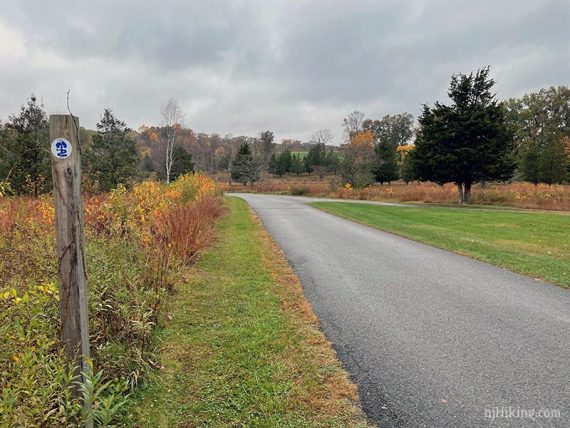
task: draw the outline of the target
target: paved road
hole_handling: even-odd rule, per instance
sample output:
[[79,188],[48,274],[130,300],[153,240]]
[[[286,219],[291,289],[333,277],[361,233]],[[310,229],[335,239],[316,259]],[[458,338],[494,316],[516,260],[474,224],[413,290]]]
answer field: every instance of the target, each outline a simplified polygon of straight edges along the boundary
[[[566,290],[451,253],[405,239],[323,213],[306,205],[304,198],[264,195],[240,194],[259,215],[267,229],[280,245],[300,278],[307,296],[321,322],[321,327],[359,388],[364,409],[370,419],[384,427],[395,426],[412,427],[545,426],[570,427],[570,293]],[[516,418],[515,410],[548,409],[561,411],[561,418]],[[485,409],[489,411],[512,417],[486,418]]]

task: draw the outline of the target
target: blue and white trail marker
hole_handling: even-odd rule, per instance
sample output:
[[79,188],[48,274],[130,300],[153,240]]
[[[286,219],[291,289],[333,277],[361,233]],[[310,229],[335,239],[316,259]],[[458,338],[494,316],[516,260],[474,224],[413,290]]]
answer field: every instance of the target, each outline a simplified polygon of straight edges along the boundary
[[51,152],[54,157],[61,160],[68,158],[72,152],[72,147],[71,143],[67,140],[63,138],[58,138],[53,140],[51,146]]

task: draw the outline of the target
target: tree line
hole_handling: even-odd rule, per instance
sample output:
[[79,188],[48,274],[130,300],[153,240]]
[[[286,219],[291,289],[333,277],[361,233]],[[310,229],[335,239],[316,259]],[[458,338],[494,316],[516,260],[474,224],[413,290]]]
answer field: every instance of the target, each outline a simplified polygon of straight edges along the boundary
[[[49,145],[49,123],[44,107],[33,94],[21,108],[19,114],[11,115],[5,123],[0,123],[0,183],[5,193],[19,194],[36,196],[52,190]],[[148,165],[148,160],[144,155],[138,138],[139,134],[127,127],[126,123],[115,116],[109,108],[103,110],[100,121],[96,125],[96,131],[91,131],[81,127],[80,134],[84,187],[88,190],[106,192],[120,185],[128,186],[149,176],[154,167]],[[169,143],[164,138],[165,144],[157,144],[161,148],[157,150],[163,157],[164,169],[156,174],[159,178],[174,179],[180,175],[192,171],[194,167],[191,154],[179,146],[174,146],[170,151],[165,150]],[[160,131],[168,136],[168,129],[178,125],[166,125]],[[162,171],[167,171],[166,176]]]
[[459,203],[470,203],[472,185],[476,183],[524,180],[534,183],[560,184],[570,181],[570,91],[566,86],[553,87],[500,102],[492,90],[496,82],[490,77],[490,67],[468,74],[458,74],[451,77],[448,93],[450,103],[435,102],[433,106],[424,105],[417,122],[410,113],[387,115],[380,119],[369,119],[361,111],[353,111],[342,121],[345,143],[338,148],[325,145],[332,138],[329,130],[318,131],[311,140],[311,146],[304,156],[282,146],[278,152],[271,154],[269,164],[257,161],[254,151],[244,142],[233,162],[232,179],[245,184],[260,180],[262,168],[277,176],[288,174],[315,173],[321,177],[332,174],[340,177],[342,182],[358,189],[376,183],[384,184],[400,179],[408,183],[412,181],[431,181],[439,184],[456,183]]
[[[226,172],[230,181],[248,184],[262,179],[264,170],[275,176],[313,174],[320,178],[333,175],[354,187],[365,187],[376,182],[382,184],[401,179],[407,183],[415,180],[457,184],[460,202],[469,202],[472,184],[478,182],[516,180],[551,184],[568,182],[570,178],[570,89],[565,86],[553,87],[503,101],[498,100],[492,90],[495,83],[487,67],[471,73],[453,75],[448,89],[449,103],[435,102],[432,106],[424,105],[417,122],[410,113],[387,115],[379,119],[367,118],[361,111],[352,111],[342,122],[345,142],[339,146],[330,145],[334,137],[329,129],[318,130],[308,142],[287,139],[276,144],[273,132],[267,130],[254,137],[196,133],[183,125],[184,113],[174,98],[165,101],[160,108],[162,123],[158,126],[142,126],[136,131],[131,129],[110,110],[105,108],[94,131],[80,128],[83,155],[85,186],[92,191],[105,191],[146,178],[169,181],[194,169],[210,173]],[[0,186],[16,194],[38,195],[51,189],[47,115],[41,102],[33,94],[17,114],[11,115],[5,123],[0,123]]]
[[385,117],[380,120],[365,119],[365,115],[358,111],[351,112],[343,122],[347,143],[341,147],[340,177],[355,187],[366,187],[375,181],[382,184],[399,178],[406,182],[417,180],[457,184],[459,203],[470,203],[472,183],[493,181],[524,180],[534,183],[560,184],[570,181],[570,91],[566,86],[553,87],[500,102],[492,91],[495,81],[489,76],[491,70],[487,67],[471,73],[453,75],[448,89],[449,103],[435,102],[433,106],[424,105],[416,126],[408,113]]

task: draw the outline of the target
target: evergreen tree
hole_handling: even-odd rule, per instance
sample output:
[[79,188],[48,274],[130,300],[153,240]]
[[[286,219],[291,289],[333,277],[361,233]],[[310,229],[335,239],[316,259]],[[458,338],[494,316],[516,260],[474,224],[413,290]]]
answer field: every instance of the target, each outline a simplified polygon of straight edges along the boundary
[[287,161],[285,157],[282,153],[277,156],[276,161],[276,174],[280,177],[287,173]]
[[106,108],[100,121],[97,125],[97,133],[93,137],[92,143],[85,154],[85,167],[87,180],[97,187],[101,192],[107,192],[121,184],[128,185],[137,178],[137,168],[139,161],[134,141],[129,134],[131,130],[127,128],[125,122],[119,120],[113,115],[112,110]]
[[25,194],[37,196],[51,189],[51,179],[49,145],[48,137],[49,127],[47,116],[42,105],[38,103],[37,98],[32,94],[26,105],[22,106],[19,115],[10,116],[0,139],[0,181],[5,180],[9,182],[12,190],[18,194]]
[[564,155],[566,166],[566,173],[567,171],[566,177],[566,181],[570,183],[570,137],[567,136],[562,140],[564,144],[565,150],[564,149],[565,157]]
[[180,146],[175,146],[173,153],[174,159],[171,171],[171,179],[175,180],[182,175],[194,171],[194,165],[192,159],[192,155],[186,150]]
[[291,151],[287,149],[280,153],[277,158],[277,175],[281,176],[287,173],[291,172],[291,167],[293,161]]
[[154,172],[155,172],[155,169],[153,161],[150,155],[146,154],[143,158],[143,159],[141,163],[141,170],[145,175],[145,176],[149,175]]
[[326,152],[326,163],[325,161],[326,168],[326,172],[332,173],[333,174],[337,174],[340,167],[341,161],[339,157],[338,151],[330,150]]
[[449,106],[436,102],[433,108],[425,106],[419,121],[421,127],[415,143],[415,148],[411,154],[417,176],[421,180],[429,180],[441,184],[449,182],[457,183],[459,203],[469,203],[472,183],[478,181],[509,179],[513,175],[514,163],[512,158],[513,146],[513,136],[506,122],[504,108],[490,91],[495,82],[489,78],[489,67],[467,75],[456,75],[452,77],[448,94],[453,103]]
[[398,179],[398,167],[396,157],[396,151],[393,145],[387,140],[382,140],[374,147],[375,157],[372,167],[372,171],[375,177],[376,181],[382,183],[387,182],[389,183],[394,180]]
[[268,168],[268,172],[274,175],[277,175],[278,173],[278,165],[277,158],[275,154],[272,154],[270,160]]
[[237,154],[231,166],[231,174],[232,180],[242,183],[244,186],[248,183],[252,184],[260,179],[261,175],[261,168],[253,155],[249,144],[245,141],[240,146]]
[[540,179],[539,179],[540,154],[539,150],[536,144],[532,144],[523,154],[520,164],[520,167],[522,174],[524,180],[534,183],[535,185],[539,183]]
[[311,146],[304,160],[305,168],[307,172],[312,173],[316,167],[321,167],[326,165],[326,147],[324,143],[317,143]]
[[407,184],[417,179],[415,172],[414,166],[409,153],[408,155],[403,158],[401,166],[401,170],[400,174],[403,181]]
[[297,176],[302,173],[305,172],[305,167],[302,159],[300,154],[298,154],[292,156],[292,160],[291,165],[290,172],[296,174]]

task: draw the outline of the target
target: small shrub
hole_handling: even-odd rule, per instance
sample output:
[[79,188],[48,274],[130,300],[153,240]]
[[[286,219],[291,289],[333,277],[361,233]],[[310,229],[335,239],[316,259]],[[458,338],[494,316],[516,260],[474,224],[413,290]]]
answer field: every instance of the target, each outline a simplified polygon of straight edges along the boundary
[[338,176],[332,176],[328,181],[328,190],[331,192],[336,192],[341,186],[341,182]]
[[216,220],[226,211],[218,200],[208,197],[172,208],[158,218],[155,223],[153,230],[157,237],[156,241],[160,243],[160,251],[173,254],[184,265],[191,263],[201,251],[210,246],[214,237],[214,231],[213,226]]
[[310,193],[310,189],[308,187],[304,186],[291,186],[289,190],[289,193],[292,195],[307,195]]
[[196,173],[189,173],[179,177],[177,180],[172,183],[171,188],[180,194],[180,199],[183,204],[191,201],[198,200],[205,197],[214,196],[219,192],[214,181],[204,174]]

